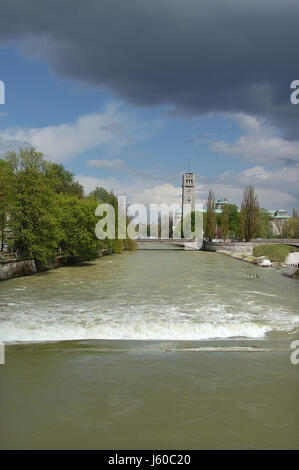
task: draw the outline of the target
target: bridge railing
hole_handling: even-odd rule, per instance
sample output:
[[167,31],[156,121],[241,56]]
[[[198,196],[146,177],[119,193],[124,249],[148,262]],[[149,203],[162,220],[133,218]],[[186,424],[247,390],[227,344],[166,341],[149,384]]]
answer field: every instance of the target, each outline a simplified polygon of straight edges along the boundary
[[299,244],[299,239],[284,239],[281,238],[277,239],[253,239],[249,242],[251,242],[255,244],[276,243],[279,244],[286,244],[295,243]]
[[247,242],[242,240],[238,240],[220,241],[205,241],[206,243],[215,244],[215,245],[220,244],[240,244],[253,243],[257,244],[274,243],[282,244],[287,243],[293,243],[291,242],[299,243],[299,239],[251,239],[251,240]]
[[197,239],[191,238],[152,238],[146,237],[148,238],[139,238],[134,240],[137,242],[189,242],[194,241]]

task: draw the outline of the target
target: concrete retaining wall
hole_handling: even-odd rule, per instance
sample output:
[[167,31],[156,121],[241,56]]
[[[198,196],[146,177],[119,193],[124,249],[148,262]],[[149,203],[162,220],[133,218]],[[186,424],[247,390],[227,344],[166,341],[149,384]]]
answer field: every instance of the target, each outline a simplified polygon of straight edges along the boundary
[[252,242],[243,242],[227,243],[221,244],[223,243],[218,243],[204,242],[204,246],[203,249],[207,251],[211,251],[216,252],[221,250],[228,251],[234,253],[248,253],[252,254],[253,252],[253,248],[254,246]]
[[0,262],[0,281],[9,279],[17,277],[30,275],[37,272],[36,268],[35,261],[31,259],[32,260],[14,261],[8,261]]

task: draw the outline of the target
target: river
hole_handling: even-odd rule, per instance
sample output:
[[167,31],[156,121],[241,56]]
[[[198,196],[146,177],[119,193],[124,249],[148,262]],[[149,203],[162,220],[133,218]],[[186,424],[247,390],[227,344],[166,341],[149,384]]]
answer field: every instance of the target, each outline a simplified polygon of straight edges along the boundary
[[299,366],[290,362],[290,343],[299,338],[299,282],[279,275],[275,270],[262,268],[232,259],[221,254],[178,250],[141,250],[137,252],[105,257],[85,265],[62,268],[33,276],[4,281],[0,285],[0,340],[5,343],[6,363],[0,366],[0,448],[89,448],[110,449],[165,448],[172,449],[203,448],[299,448]]

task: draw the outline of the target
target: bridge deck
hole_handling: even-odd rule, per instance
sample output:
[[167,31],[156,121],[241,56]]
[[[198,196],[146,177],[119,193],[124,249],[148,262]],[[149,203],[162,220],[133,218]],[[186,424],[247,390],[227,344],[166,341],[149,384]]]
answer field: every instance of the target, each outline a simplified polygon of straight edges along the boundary
[[284,244],[294,246],[298,246],[299,248],[299,239],[253,239],[248,242],[235,241],[225,242],[204,242],[207,244],[216,246],[223,245],[230,246],[243,245],[245,246],[251,244],[251,245],[272,244]]
[[163,238],[140,238],[134,240],[138,243],[178,243],[193,242],[194,240],[195,239],[179,238],[167,238],[169,239]]
[[[254,239],[249,242],[238,241],[222,242],[204,242],[204,245],[209,246],[213,246],[217,247],[224,246],[248,246],[266,244],[283,244],[292,246],[299,247],[299,239],[262,239],[258,240]],[[149,244],[155,244],[159,243],[176,245],[184,246],[189,243],[195,244],[195,242],[202,241],[202,239],[178,238],[143,238],[135,239],[138,245]]]

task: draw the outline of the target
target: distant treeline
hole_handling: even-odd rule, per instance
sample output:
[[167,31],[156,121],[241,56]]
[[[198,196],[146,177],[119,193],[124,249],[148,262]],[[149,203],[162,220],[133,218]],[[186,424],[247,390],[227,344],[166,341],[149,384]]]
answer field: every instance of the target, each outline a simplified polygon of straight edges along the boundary
[[[243,240],[248,241],[253,238],[299,238],[299,218],[297,209],[293,209],[293,217],[288,219],[274,219],[273,225],[270,219],[269,212],[265,209],[260,207],[257,196],[253,186],[246,186],[243,192],[243,198],[240,212],[237,205],[226,203],[223,204],[221,213],[216,212],[215,196],[212,190],[210,190],[206,202],[206,210],[203,214],[203,236],[210,241],[215,238],[222,239]],[[184,224],[191,224],[191,229],[194,233],[195,227],[195,212],[191,212],[184,220]],[[175,236],[180,237],[183,232],[183,220],[180,225],[175,231]],[[275,235],[273,230],[275,227]]]
[[215,198],[214,193],[210,190],[206,203],[207,209],[204,215],[204,229],[205,237],[211,240],[215,237],[238,239],[248,241],[253,238],[299,238],[299,219],[297,209],[293,210],[293,218],[287,219],[274,219],[274,223],[276,231],[279,235],[274,235],[273,228],[268,211],[264,208],[260,208],[259,202],[253,186],[244,187],[240,213],[237,206],[227,203],[223,205],[221,214],[216,214],[215,209]]
[[18,154],[13,151],[8,152],[2,160],[0,157],[0,232],[1,252],[5,251],[16,252],[19,258],[31,258],[35,259],[38,269],[43,270],[55,264],[59,256],[65,263],[76,263],[93,260],[104,253],[120,253],[124,249],[135,250],[135,242],[129,239],[123,240],[98,240],[95,235],[95,226],[99,219],[95,214],[95,209],[100,202],[110,203],[115,208],[117,225],[117,198],[112,192],[108,192],[102,188],[98,188],[87,196],[84,196],[83,187],[74,179],[74,175],[62,165],[50,162],[43,158],[43,154],[31,147],[20,150]]

